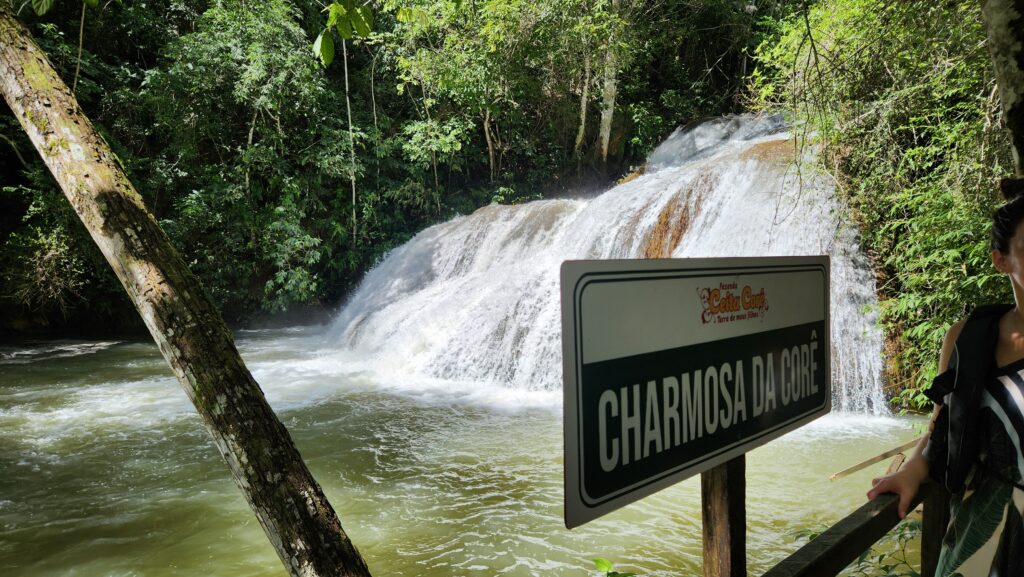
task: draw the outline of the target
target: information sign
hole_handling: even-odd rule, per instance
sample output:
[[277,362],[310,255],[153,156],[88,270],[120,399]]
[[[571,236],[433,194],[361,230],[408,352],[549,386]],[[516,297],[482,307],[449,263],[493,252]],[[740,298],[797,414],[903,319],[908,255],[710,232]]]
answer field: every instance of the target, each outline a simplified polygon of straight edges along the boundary
[[565,522],[569,529],[744,453],[830,411],[829,257],[822,257],[569,261],[561,269],[563,325],[565,480]]

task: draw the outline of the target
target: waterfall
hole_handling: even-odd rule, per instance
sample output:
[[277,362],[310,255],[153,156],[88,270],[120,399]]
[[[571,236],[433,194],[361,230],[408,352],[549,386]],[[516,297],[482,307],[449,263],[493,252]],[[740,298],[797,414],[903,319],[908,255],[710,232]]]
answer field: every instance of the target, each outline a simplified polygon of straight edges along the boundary
[[544,200],[512,206],[494,204],[427,229],[386,256],[363,280],[328,332],[332,343],[354,351],[382,372],[396,377],[415,375],[524,390],[555,390],[561,388],[559,266],[566,259],[762,256],[829,254],[832,265],[831,289],[833,405],[838,411],[888,413],[881,389],[881,336],[877,323],[874,276],[828,177],[815,173],[808,162],[796,163],[797,149],[780,116],[742,116],[712,120],[688,129],[678,129],[648,157],[645,173],[592,198]]

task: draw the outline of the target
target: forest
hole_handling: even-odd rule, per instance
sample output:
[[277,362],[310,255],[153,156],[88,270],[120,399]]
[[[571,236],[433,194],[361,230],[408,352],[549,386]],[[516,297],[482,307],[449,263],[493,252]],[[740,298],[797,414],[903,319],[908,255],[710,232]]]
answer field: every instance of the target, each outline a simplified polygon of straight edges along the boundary
[[[154,0],[146,2],[34,0],[13,5],[113,150],[150,209],[227,318],[234,324],[338,306],[380,257],[429,225],[495,202],[509,204],[598,190],[642,167],[646,154],[676,127],[727,113],[785,110],[803,144],[819,147],[818,168],[832,176],[853,213],[877,273],[891,394],[910,407],[922,403],[917,389],[933,374],[936,345],[947,326],[973,305],[1009,297],[988,263],[986,220],[997,199],[992,180],[1012,170],[978,4],[849,0],[811,2],[707,0],[522,2],[517,0],[353,3]],[[7,107],[0,111],[0,318],[7,333],[139,327],[135,312]]]
[[[158,2],[57,3],[40,18],[26,5],[20,13],[115,152],[159,220],[227,317],[236,321],[296,307],[336,305],[365,270],[383,254],[429,224],[495,202],[513,203],[603,185],[639,164],[650,149],[680,123],[742,109],[744,77],[770,20],[785,16],[786,5],[738,11],[733,2],[634,4],[614,2],[437,2],[367,5],[367,28],[344,41],[334,26],[324,37],[331,45],[334,61],[327,67],[319,38],[329,19],[320,2]],[[134,316],[13,118],[6,112],[2,123],[4,308],[5,320],[30,326],[130,324]]]

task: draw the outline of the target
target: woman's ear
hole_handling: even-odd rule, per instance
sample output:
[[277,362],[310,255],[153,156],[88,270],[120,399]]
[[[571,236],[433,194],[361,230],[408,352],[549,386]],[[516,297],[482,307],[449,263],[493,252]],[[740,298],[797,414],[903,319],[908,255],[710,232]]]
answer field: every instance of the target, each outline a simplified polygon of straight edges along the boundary
[[994,267],[1001,273],[1007,273],[1007,260],[1006,256],[1002,252],[997,249],[993,249],[991,252],[991,256]]

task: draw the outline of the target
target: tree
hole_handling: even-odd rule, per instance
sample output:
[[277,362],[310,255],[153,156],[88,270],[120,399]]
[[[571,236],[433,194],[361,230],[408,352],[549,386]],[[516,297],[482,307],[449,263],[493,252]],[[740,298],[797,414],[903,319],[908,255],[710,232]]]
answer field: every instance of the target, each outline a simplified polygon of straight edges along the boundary
[[[606,165],[608,156],[613,116],[615,106],[617,90],[617,77],[620,66],[618,51],[619,34],[614,28],[619,28],[613,25],[613,31],[609,35],[605,49],[602,94],[602,104],[599,136],[600,140],[600,158],[602,165]],[[611,18],[615,18],[620,8],[620,0],[612,0],[611,9]]]
[[366,37],[370,35],[372,24],[372,13],[368,6],[355,6],[354,0],[345,0],[344,3],[334,2],[328,7],[329,17],[325,28],[316,39],[313,50],[325,66],[329,66],[334,57],[334,45],[330,29],[335,28],[341,37],[344,72],[345,99],[348,125],[351,166],[349,172],[352,196],[352,226],[353,244],[357,243],[357,217],[356,210],[357,194],[355,173],[356,169],[355,139],[352,121],[349,81],[347,42],[355,36]]
[[286,568],[295,576],[325,575],[369,576],[367,566],[344,532],[336,514],[302,460],[284,425],[277,419],[235,348],[232,335],[203,289],[150,214],[109,147],[80,109],[77,100],[5,1],[0,1],[0,91],[125,289],[164,356],[197,409],[236,481]]
[[1024,0],[982,0],[982,14],[985,22],[988,45],[998,85],[1004,120],[1011,136],[1011,144],[1017,180],[1024,177],[1024,104],[1024,71],[1021,67],[1024,55]]

